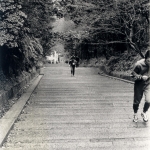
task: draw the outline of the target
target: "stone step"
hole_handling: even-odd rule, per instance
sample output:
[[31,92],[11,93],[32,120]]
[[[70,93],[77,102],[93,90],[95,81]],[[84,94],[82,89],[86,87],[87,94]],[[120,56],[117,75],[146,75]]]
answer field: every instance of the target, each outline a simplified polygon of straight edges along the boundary
[[70,68],[64,67],[52,67],[54,66],[45,68],[45,74],[42,79],[37,88],[33,93],[29,101],[21,115],[20,115],[8,137],[5,144],[3,145],[3,149],[8,150],[16,150],[20,149],[27,150],[80,150],[139,150],[148,150],[150,138],[150,122],[144,123],[140,115],[144,103],[143,98],[139,111],[139,122],[135,123],[132,121],[133,115],[132,105],[133,101],[133,84],[131,84],[116,80],[100,76],[96,72],[93,68],[77,68],[75,77],[70,77]]
[[[20,122],[20,121],[16,123],[14,129],[32,129],[32,128],[36,130],[37,129],[41,129],[41,130],[52,128],[64,128],[64,130],[67,128],[74,128],[78,129],[81,128],[79,129],[86,128],[109,128],[107,129],[113,128],[111,129],[116,128],[145,128],[145,126],[143,122],[137,123],[139,124],[131,122],[130,123],[126,122],[121,122],[117,123],[119,122],[107,123],[99,123],[95,122],[91,123],[86,122],[84,123],[76,122],[72,123],[68,122],[64,123],[62,122],[52,123],[51,121],[47,122],[31,122],[33,123],[29,122]],[[150,124],[147,124],[146,126],[147,128],[150,127]],[[30,126],[27,125],[31,124],[30,125]]]
[[116,150],[120,148],[121,150],[132,149],[143,149],[145,150],[149,148],[150,144],[148,140],[146,141],[138,141],[130,140],[129,138],[130,142],[122,141],[117,142],[115,141],[105,141],[91,142],[87,140],[80,142],[82,141],[77,141],[75,140],[72,142],[68,140],[65,141],[61,140],[55,143],[56,142],[52,143],[31,143],[27,144],[23,143],[15,143],[15,145],[11,144],[10,143],[9,147],[14,146],[14,148],[30,149],[34,150],[33,149],[52,149],[60,150],[65,149],[69,149],[73,150],[78,149],[83,149],[94,150],[99,148],[99,149],[103,148],[104,149]]

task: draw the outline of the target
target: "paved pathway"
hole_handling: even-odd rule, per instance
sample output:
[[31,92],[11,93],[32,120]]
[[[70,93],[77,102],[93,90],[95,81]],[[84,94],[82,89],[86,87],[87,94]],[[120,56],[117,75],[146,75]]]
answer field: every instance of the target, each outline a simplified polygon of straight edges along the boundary
[[34,93],[31,97],[27,106],[18,119],[3,146],[3,150],[81,150],[150,150],[150,123],[143,123],[140,113],[142,109],[142,105],[140,108],[139,117],[139,123],[132,123],[132,110],[133,88],[133,84],[126,83],[118,80],[110,79],[106,77],[98,75],[96,69],[90,68],[77,68],[75,77],[71,77],[70,72],[70,68],[56,65],[50,65],[45,68],[43,77]]

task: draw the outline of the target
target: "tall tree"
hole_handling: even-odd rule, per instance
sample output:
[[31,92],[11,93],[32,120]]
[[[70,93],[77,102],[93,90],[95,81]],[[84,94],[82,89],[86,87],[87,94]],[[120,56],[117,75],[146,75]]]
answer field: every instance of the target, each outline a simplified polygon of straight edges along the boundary
[[0,5],[0,13],[1,17],[0,24],[0,40],[1,38],[0,45],[0,82],[4,80],[5,77],[14,77],[21,75],[25,71],[31,72],[33,67],[38,67],[38,63],[43,56],[49,49],[51,45],[51,40],[52,36],[51,31],[51,22],[55,19],[51,17],[54,13],[53,3],[51,0],[33,1],[1,0]]
[[123,50],[127,49],[131,49],[136,52],[140,54],[142,58],[143,56],[142,51],[142,47],[146,47],[149,39],[148,38],[148,32],[149,22],[148,18],[149,14],[148,4],[148,0],[121,0],[117,1],[113,0],[104,0],[100,1],[94,0],[91,1],[87,0],[77,0],[73,3],[69,1],[69,2],[66,0],[67,5],[64,5],[64,10],[63,14],[68,14],[65,16],[69,15],[71,19],[75,22],[78,27],[80,26],[80,29],[87,30],[89,33],[88,44],[95,45],[101,45],[102,49],[104,49],[104,47],[107,52],[111,49],[114,51],[120,51],[119,49],[123,48]]

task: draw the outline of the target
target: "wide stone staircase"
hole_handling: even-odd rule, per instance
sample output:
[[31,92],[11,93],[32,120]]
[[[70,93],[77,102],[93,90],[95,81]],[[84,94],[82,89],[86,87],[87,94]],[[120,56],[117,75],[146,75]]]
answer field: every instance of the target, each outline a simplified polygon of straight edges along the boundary
[[61,66],[57,64],[55,65],[47,65],[44,71],[44,75],[38,86],[30,98],[27,105],[19,117],[4,144],[2,149],[7,150],[80,150],[150,150],[150,123],[144,123],[140,115],[142,110],[143,102],[140,107],[139,114],[139,122],[135,124],[132,120],[133,114],[132,106],[133,98],[133,84],[126,83],[121,81],[98,75],[97,69],[93,68],[84,68],[80,67],[76,69],[75,77],[71,77],[70,72],[70,68],[67,66]]

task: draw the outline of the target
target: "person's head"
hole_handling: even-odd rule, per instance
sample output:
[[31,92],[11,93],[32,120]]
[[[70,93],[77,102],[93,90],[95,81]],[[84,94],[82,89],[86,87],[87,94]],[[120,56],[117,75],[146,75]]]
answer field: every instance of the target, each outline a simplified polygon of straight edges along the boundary
[[75,59],[75,56],[73,55],[70,57],[73,59]]
[[150,65],[150,50],[147,50],[145,54],[145,62],[149,67]]

